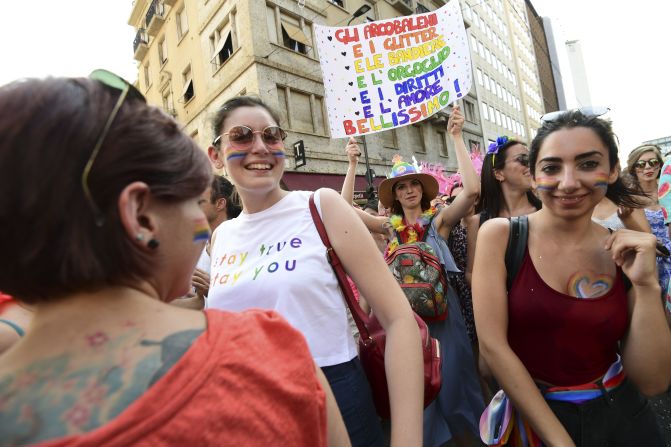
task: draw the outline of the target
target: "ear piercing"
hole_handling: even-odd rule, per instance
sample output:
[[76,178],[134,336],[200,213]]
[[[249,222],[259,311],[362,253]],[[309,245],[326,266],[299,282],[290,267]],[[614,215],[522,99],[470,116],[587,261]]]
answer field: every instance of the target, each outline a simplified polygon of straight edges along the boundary
[[[159,247],[159,242],[157,239],[151,238],[147,243],[147,247],[152,250],[154,250]],[[138,233],[135,238],[138,241],[142,241],[144,240],[144,236],[142,233]]]

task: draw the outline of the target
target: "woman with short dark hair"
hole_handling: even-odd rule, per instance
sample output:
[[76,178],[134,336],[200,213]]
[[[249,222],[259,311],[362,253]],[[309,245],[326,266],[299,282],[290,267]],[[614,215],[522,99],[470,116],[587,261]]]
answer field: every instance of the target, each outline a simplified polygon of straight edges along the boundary
[[210,230],[197,201],[213,176],[206,156],[172,118],[157,108],[148,106],[138,90],[112,73],[97,69],[89,78],[26,79],[0,87],[0,241],[3,253],[0,268],[0,289],[35,309],[29,331],[0,358],[0,439],[8,445],[192,445],[248,444],[325,445],[328,441],[347,446],[342,422],[327,384],[315,368],[303,338],[275,313],[258,311],[241,314],[193,311],[166,305],[189,290],[193,270]]

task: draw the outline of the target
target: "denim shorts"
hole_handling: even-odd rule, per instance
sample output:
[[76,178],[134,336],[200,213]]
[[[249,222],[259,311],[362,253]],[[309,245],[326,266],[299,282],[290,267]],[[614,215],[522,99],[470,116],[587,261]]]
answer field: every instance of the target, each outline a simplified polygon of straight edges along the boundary
[[354,357],[351,361],[321,368],[334,394],[348,432],[352,447],[383,447],[384,443],[381,425],[376,412],[372,397],[371,389],[358,357]]
[[620,386],[596,399],[580,404],[548,400],[546,401],[578,447],[603,447],[607,446],[628,447],[662,447],[666,446],[654,414],[647,399],[641,394],[629,380],[625,380]]

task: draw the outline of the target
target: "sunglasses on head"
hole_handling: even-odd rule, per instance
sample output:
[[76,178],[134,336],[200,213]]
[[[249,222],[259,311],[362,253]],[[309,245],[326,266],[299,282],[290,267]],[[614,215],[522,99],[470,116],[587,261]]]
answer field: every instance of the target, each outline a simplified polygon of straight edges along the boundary
[[108,118],[94,146],[90,156],[83,170],[81,178],[82,187],[86,198],[95,216],[96,225],[101,227],[104,223],[104,217],[94,200],[88,185],[88,180],[92,167],[116,117],[125,100],[128,98],[139,100],[146,104],[144,96],[131,84],[119,76],[109,71],[102,69],[96,69],[89,75],[89,79],[100,82],[105,86],[114,90],[120,91],[119,97]]
[[551,122],[557,119],[564,114],[570,112],[579,111],[583,115],[587,117],[596,117],[601,116],[605,114],[611,110],[607,107],[599,106],[585,106],[576,109],[550,112],[543,115],[540,118],[541,123]]
[[635,168],[641,170],[645,169],[646,165],[653,169],[659,166],[662,163],[656,158],[652,158],[654,159],[646,160],[638,160],[634,165]]
[[260,134],[263,142],[269,147],[274,148],[283,147],[283,141],[287,136],[286,132],[278,126],[269,126],[260,131],[255,131],[248,127],[243,125],[239,125],[231,128],[226,132],[216,138],[213,142],[213,146],[220,148],[221,140],[222,135],[227,135],[230,145],[235,149],[249,149],[253,142],[255,134]]

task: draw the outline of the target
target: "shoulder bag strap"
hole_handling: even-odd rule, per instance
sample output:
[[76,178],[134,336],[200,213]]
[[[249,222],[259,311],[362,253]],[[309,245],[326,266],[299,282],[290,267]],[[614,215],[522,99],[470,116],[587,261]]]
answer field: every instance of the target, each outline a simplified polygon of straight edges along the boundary
[[368,321],[368,317],[356,301],[343,267],[336,253],[331,244],[322,220],[316,207],[314,200],[314,192],[309,197],[309,206],[313,221],[323,243],[327,249],[327,259],[332,267],[344,296],[346,304],[348,305],[361,337],[364,340],[369,338],[369,333],[365,323]]
[[510,290],[514,279],[519,271],[526,251],[528,238],[528,217],[525,215],[510,218],[510,229],[508,243],[505,256],[505,263],[507,271],[507,290]]

